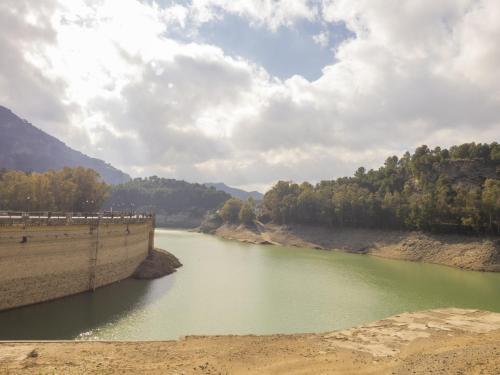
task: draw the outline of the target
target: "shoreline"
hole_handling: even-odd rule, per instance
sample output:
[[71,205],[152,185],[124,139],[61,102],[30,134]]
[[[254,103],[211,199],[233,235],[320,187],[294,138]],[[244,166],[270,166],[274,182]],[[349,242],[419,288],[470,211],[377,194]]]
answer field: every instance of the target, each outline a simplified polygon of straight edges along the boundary
[[182,374],[304,374],[315,373],[404,374],[411,370],[418,374],[472,372],[493,373],[500,367],[500,314],[476,310],[455,309],[451,308],[400,314],[353,328],[338,331],[315,334],[220,336],[190,336],[174,341],[129,342],[91,341],[42,341],[0,342],[0,374],[8,373],[25,374],[35,373],[46,374],[58,373],[73,374],[87,373],[130,374],[140,373],[157,374],[171,373]]
[[500,238],[490,237],[476,237],[454,234],[429,234],[421,232],[411,232],[387,230],[340,228],[328,228],[302,225],[284,226],[257,223],[254,228],[225,224],[214,230],[212,234],[225,239],[255,244],[289,246],[325,250],[337,250],[351,253],[372,255],[384,258],[436,264],[448,266],[465,270],[493,272],[500,272]]
[[139,265],[131,276],[131,278],[139,280],[144,279],[148,280],[160,278],[171,274],[177,271],[178,268],[182,267],[181,263],[175,255],[163,249],[157,248],[153,248],[144,261]]

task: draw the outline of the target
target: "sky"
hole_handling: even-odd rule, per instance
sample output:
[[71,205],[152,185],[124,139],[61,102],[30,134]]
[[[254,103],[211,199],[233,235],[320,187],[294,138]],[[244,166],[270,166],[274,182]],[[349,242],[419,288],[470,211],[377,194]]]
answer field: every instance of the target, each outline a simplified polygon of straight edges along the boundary
[[102,159],[135,177],[154,175],[196,182],[221,181],[233,186],[264,191],[278,180],[318,181],[352,174],[359,166],[379,167],[389,155],[400,155],[423,144],[446,147],[465,142],[500,142],[500,2],[496,0],[39,0],[1,0],[0,5],[0,103],[77,150]]

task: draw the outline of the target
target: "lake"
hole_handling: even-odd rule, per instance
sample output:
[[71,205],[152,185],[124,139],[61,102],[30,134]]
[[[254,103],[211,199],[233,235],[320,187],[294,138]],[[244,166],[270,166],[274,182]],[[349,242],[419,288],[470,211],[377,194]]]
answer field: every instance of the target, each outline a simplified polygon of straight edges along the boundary
[[187,335],[298,333],[330,331],[353,326],[403,312],[445,307],[476,308],[500,312],[500,274],[464,271],[436,265],[382,259],[375,257],[300,248],[246,244],[222,239],[208,235],[183,231],[156,229],[156,246],[172,252],[185,265],[174,274],[154,281],[126,280],[95,291],[0,313],[0,339],[89,339],[112,340],[157,340],[174,339]]

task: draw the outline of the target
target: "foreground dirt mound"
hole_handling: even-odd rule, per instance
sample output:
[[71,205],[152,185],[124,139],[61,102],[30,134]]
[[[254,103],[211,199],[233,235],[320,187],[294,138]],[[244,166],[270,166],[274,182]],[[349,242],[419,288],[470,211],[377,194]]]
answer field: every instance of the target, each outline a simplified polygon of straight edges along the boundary
[[500,314],[473,310],[451,309],[441,309],[415,313],[405,313],[355,328],[324,334],[299,334],[295,335],[190,337],[177,341],[153,342],[48,342],[0,343],[0,374],[85,374],[90,373],[123,374],[428,374],[498,374],[500,367]]
[[319,249],[338,250],[357,253],[376,255],[381,257],[439,264],[470,270],[489,271],[500,271],[500,239],[496,237],[477,237],[461,235],[435,235],[417,232],[338,228],[329,228],[297,225],[291,226],[264,225],[259,224],[252,228],[240,226],[223,225],[216,230],[215,234],[223,238],[255,243],[268,243],[289,246],[307,247]]
[[179,260],[172,254],[164,250],[158,249],[154,249],[148,257],[141,263],[132,276],[132,278],[139,279],[153,279],[168,275],[176,271],[176,269],[182,266]]

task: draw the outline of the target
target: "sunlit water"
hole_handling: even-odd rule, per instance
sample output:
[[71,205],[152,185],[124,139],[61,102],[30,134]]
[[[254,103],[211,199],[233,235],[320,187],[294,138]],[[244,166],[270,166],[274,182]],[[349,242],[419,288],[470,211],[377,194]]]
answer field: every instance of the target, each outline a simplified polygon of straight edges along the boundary
[[443,266],[388,260],[373,257],[307,249],[244,244],[220,239],[213,236],[174,230],[156,230],[156,245],[174,253],[185,266],[173,275],[152,281],[128,280],[88,293],[0,313],[0,339],[73,339],[150,340],[173,339],[186,335],[217,334],[255,334],[319,332],[348,327],[402,312],[452,306],[500,311],[500,274],[461,271]]

